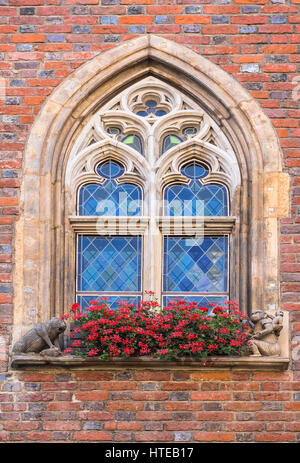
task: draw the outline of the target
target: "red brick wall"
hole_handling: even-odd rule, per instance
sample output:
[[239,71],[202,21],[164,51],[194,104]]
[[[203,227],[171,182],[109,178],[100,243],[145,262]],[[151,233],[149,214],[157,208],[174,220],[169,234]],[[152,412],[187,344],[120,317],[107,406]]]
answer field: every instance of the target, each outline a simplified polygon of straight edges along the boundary
[[[93,411],[88,408],[91,389],[87,381],[76,383],[70,372],[70,380],[53,382],[54,374],[50,371],[45,382],[45,376],[31,378],[30,373],[19,374],[24,381],[13,383],[0,382],[3,386],[1,394],[2,411],[9,415],[0,429],[0,436],[5,439],[8,434],[17,440],[30,435],[32,439],[57,439],[56,433],[65,433],[76,439],[95,433],[95,438],[102,440],[124,436],[140,440],[150,432],[167,440],[177,432],[193,432],[194,440],[253,440],[296,440],[298,431],[294,412],[300,404],[292,401],[298,399],[300,363],[295,345],[300,332],[300,152],[299,102],[300,92],[298,88],[300,36],[300,0],[227,0],[223,3],[216,0],[34,0],[0,0],[0,268],[0,371],[6,372],[13,313],[13,295],[12,278],[14,226],[19,214],[18,201],[24,147],[34,119],[44,101],[57,85],[77,67],[105,50],[140,34],[153,33],[190,47],[219,65],[238,80],[261,105],[272,121],[280,138],[286,170],[291,174],[291,216],[282,220],[281,249],[282,308],[291,312],[291,327],[294,351],[294,370],[280,375],[266,376],[265,381],[260,382],[260,376],[245,374],[240,382],[235,377],[218,382],[193,380],[176,382],[172,376],[161,383],[158,378],[150,380],[156,382],[155,390],[145,391],[137,373],[133,374],[133,383],[127,382],[129,391],[101,392],[108,401],[104,412],[110,417],[97,431],[86,430],[83,425]],[[125,401],[136,415],[134,420],[113,421],[117,411],[111,408],[114,400],[121,405]],[[153,431],[141,417],[146,412],[161,418],[152,422]],[[42,411],[41,421],[24,417],[25,413],[39,413],[38,405]],[[82,401],[71,403],[70,398],[76,389],[76,394],[87,394]],[[176,391],[184,397],[183,401],[170,400]],[[103,383],[91,381],[92,387],[101,390]],[[136,400],[136,394],[145,395],[143,400]],[[244,416],[236,427],[237,415]],[[64,384],[67,392],[58,392]],[[172,423],[178,423],[178,430],[172,428]],[[190,423],[194,421],[198,424],[190,429]],[[183,420],[178,417],[181,412],[181,403]]]
[[58,370],[19,372],[12,378],[0,378],[0,441],[54,441],[149,442],[300,442],[300,373],[283,373],[182,370],[147,371],[137,370],[107,370],[103,371],[68,371]]

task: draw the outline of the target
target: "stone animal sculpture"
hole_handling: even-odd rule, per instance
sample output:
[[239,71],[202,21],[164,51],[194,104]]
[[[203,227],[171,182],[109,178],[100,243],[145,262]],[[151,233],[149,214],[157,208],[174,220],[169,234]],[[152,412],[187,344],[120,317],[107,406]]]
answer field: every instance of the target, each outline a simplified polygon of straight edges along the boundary
[[279,310],[274,316],[269,314],[262,310],[257,310],[251,314],[250,319],[254,328],[254,333],[250,341],[250,344],[253,356],[280,356],[281,350],[278,340],[279,340],[279,336],[283,326],[283,312]]
[[12,352],[16,354],[39,354],[43,356],[53,356],[55,357],[61,355],[61,351],[59,343],[59,335],[65,331],[66,327],[65,321],[55,317],[46,323],[40,323],[38,324],[24,335],[13,347]]

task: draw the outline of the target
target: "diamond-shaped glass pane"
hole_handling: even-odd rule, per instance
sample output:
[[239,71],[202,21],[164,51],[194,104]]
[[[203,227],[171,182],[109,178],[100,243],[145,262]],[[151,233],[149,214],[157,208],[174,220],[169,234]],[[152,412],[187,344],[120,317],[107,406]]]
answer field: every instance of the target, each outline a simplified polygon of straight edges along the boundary
[[[119,302],[127,302],[134,305],[134,308],[140,302],[141,298],[140,296],[128,296],[122,295],[118,296],[106,295],[104,294],[100,296],[104,298],[107,298],[106,301],[108,305],[111,309],[115,309],[119,306]],[[99,295],[78,295],[77,298],[77,302],[81,307],[84,312],[89,306],[90,305],[90,301],[94,301],[99,300],[100,304],[104,300],[100,301]]]
[[165,201],[165,215],[174,216],[228,216],[228,197],[227,190],[223,185],[215,184],[209,184],[203,185],[200,179],[208,175],[208,171],[206,167],[197,162],[193,162],[183,167],[181,173],[191,179],[189,185],[178,184],[172,185],[166,188],[164,197]]
[[141,214],[141,188],[132,184],[117,184],[115,180],[107,180],[103,185],[97,184],[88,184],[81,187],[79,195],[79,215],[118,216],[133,216]]
[[208,237],[195,238],[185,237],[164,237],[164,276],[163,283],[164,291],[169,292],[199,292],[203,293],[210,292],[214,293],[227,291],[227,283],[228,277],[227,270],[228,238],[225,236],[212,236]]
[[77,280],[78,291],[124,292],[137,291],[141,291],[141,237],[118,236],[109,238],[96,236],[78,236],[78,282]]

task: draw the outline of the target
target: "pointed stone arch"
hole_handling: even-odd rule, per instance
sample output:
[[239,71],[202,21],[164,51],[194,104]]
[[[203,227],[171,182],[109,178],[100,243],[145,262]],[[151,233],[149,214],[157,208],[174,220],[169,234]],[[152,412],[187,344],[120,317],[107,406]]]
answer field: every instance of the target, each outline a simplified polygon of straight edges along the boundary
[[238,221],[239,252],[235,261],[244,276],[240,281],[233,282],[236,297],[240,299],[243,309],[275,307],[279,302],[279,218],[288,215],[289,190],[289,177],[283,170],[282,154],[276,133],[269,119],[255,100],[235,79],[213,63],[190,49],[163,38],[149,35],[139,37],[124,43],[97,56],[80,67],[62,82],[46,100],[35,120],[25,149],[23,176],[21,191],[21,215],[16,227],[15,249],[14,296],[15,337],[35,323],[66,311],[72,301],[74,285],[72,270],[72,253],[74,246],[74,239],[71,228],[65,223],[63,210],[66,196],[64,181],[68,156],[79,132],[100,107],[124,89],[146,76],[152,75],[168,83],[199,103],[224,133],[234,149],[241,175],[241,187],[238,191],[241,214]]

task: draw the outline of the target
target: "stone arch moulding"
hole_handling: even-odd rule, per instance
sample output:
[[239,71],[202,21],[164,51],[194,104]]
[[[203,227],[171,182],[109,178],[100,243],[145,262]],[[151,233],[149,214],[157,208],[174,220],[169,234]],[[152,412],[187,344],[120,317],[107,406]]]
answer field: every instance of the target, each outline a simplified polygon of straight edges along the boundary
[[54,315],[59,315],[69,309],[74,292],[74,233],[65,220],[64,205],[68,196],[64,183],[66,166],[69,154],[80,131],[98,109],[121,91],[143,78],[152,75],[171,85],[198,102],[213,119],[229,140],[234,150],[241,174],[241,186],[238,190],[237,201],[240,205],[241,214],[237,221],[239,250],[235,265],[239,268],[242,278],[235,282],[235,297],[239,299],[242,307],[250,311],[257,308],[276,309],[279,303],[279,218],[288,216],[289,178],[283,171],[281,153],[276,133],[271,123],[258,104],[236,80],[216,65],[188,48],[157,36],[147,35],[126,42],[97,56],[80,67],[61,83],[46,100],[33,126],[26,146],[20,199],[21,215],[16,227],[14,281],[14,340],[38,321],[43,321]]

